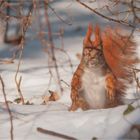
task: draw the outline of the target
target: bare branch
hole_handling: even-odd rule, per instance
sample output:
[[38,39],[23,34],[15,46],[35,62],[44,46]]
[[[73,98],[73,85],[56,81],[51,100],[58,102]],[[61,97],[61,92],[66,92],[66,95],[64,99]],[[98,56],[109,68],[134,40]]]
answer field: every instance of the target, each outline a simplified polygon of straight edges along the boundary
[[14,140],[13,129],[14,129],[13,126],[13,118],[12,113],[10,109],[9,104],[8,104],[6,95],[5,91],[5,87],[4,82],[0,74],[0,81],[2,86],[2,90],[5,102],[6,106],[10,119],[10,134],[11,140]]
[[39,132],[44,133],[42,134],[46,134],[56,137],[61,138],[67,140],[78,140],[76,138],[62,134],[52,131],[48,130],[38,127],[37,130]]
[[18,80],[18,75],[20,68],[22,58],[23,52],[25,41],[24,36],[25,38],[25,34],[29,25],[30,25],[30,19],[32,14],[33,6],[32,4],[30,7],[30,9],[26,18],[23,17],[22,22],[22,37],[19,45],[20,51],[18,64],[17,69],[15,76],[15,81],[19,95],[21,99],[22,104],[24,104],[24,98],[21,91],[20,85],[21,85],[22,78],[21,75],[19,79]]
[[76,0],[76,1],[86,8],[93,12],[97,15],[102,17],[103,18],[108,20],[111,21],[121,24],[132,27],[132,28],[136,28],[135,27],[134,25],[129,23],[122,20],[117,20],[108,16],[106,16],[95,10],[90,7],[84,3],[79,0]]
[[73,24],[69,22],[68,22],[62,18],[62,17],[58,15],[56,11],[55,12],[54,8],[52,8],[49,4],[48,2],[48,6],[54,13],[58,18],[59,19],[66,24],[71,25]]
[[48,40],[50,45],[48,46],[50,46],[51,54],[52,55],[51,58],[54,63],[55,69],[57,75],[58,83],[59,84],[61,93],[63,92],[63,89],[61,85],[60,75],[59,74],[58,67],[57,63],[54,49],[55,47],[54,46],[52,34],[50,21],[49,20],[48,11],[47,7],[48,3],[45,1],[44,0],[45,12],[46,22],[48,29]]

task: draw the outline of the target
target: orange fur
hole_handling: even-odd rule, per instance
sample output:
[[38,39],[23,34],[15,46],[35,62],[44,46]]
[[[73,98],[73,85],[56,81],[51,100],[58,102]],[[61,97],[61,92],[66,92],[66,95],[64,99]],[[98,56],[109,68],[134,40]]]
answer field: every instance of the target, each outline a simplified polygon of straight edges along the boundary
[[[121,104],[121,100],[120,97],[124,94],[127,87],[127,86],[132,79],[133,76],[132,71],[132,67],[135,63],[135,55],[136,45],[130,37],[128,36],[121,35],[118,31],[114,29],[108,28],[103,32],[101,32],[99,26],[96,25],[94,32],[91,24],[89,24],[87,32],[83,43],[83,52],[80,64],[79,65],[73,76],[73,78],[71,84],[71,94],[72,104],[70,110],[75,110],[80,107],[83,109],[87,109],[89,108],[88,104],[85,99],[81,97],[82,91],[81,93],[82,87],[82,77],[86,68],[88,67],[86,61],[88,58],[90,62],[91,61],[95,59],[99,58],[99,65],[103,63],[100,62],[104,61],[105,65],[105,66],[101,67],[101,70],[105,78],[106,88],[106,104],[103,108],[114,106]],[[91,55],[98,53],[98,52],[102,52],[102,55],[99,55],[99,57],[95,58]],[[93,31],[95,35],[94,40],[91,40],[91,35],[92,37]],[[84,48],[90,49],[90,51],[89,51],[85,49]],[[90,52],[93,51],[93,53]]]
[[131,69],[129,67],[134,64],[134,59],[133,54],[136,48],[135,44],[133,43],[129,37],[125,36],[118,35],[115,30],[107,29],[107,31],[103,34],[102,38],[103,46],[103,51],[106,63],[107,63],[112,72],[117,78],[121,78],[126,79],[128,76],[130,79],[131,73]]
[[90,39],[92,35],[93,30],[92,25],[90,22],[88,28],[83,44],[85,45],[83,46],[90,46],[92,43],[91,39]]
[[100,29],[98,25],[96,25],[94,33],[95,33],[95,38],[92,43],[93,46],[97,48],[98,48],[101,43],[101,34]]

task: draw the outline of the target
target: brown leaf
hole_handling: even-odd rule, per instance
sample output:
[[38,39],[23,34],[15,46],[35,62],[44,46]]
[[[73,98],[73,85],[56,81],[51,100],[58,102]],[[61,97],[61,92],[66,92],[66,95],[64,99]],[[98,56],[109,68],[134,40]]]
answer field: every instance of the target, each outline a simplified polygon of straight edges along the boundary
[[57,92],[51,91],[49,90],[50,95],[51,94],[49,98],[49,101],[56,101],[60,98]]
[[16,98],[14,101],[15,103],[20,104],[21,102],[21,98]]
[[130,103],[127,108],[123,113],[124,115],[128,115],[129,114],[135,110],[135,106],[134,108]]
[[11,64],[15,62],[12,60],[0,60],[0,64]]
[[43,101],[43,104],[47,104],[49,101],[49,96],[46,95],[42,97]]

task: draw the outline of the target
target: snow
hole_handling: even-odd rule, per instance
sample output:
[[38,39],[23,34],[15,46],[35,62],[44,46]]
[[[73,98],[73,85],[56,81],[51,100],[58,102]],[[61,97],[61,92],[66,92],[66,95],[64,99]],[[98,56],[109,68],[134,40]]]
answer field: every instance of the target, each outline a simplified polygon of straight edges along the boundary
[[[12,112],[13,112],[14,134],[15,140],[25,140],[23,139],[29,140],[33,139],[34,140],[44,139],[53,140],[55,139],[55,137],[47,135],[42,134],[37,131],[37,128],[40,127],[45,129],[50,130],[67,135],[72,136],[78,139],[85,140],[89,140],[95,137],[99,138],[116,139],[121,138],[126,135],[128,131],[129,132],[131,124],[140,123],[139,117],[140,111],[139,109],[137,109],[129,115],[124,116],[123,113],[126,108],[126,106],[122,106],[111,109],[103,110],[105,109],[99,110],[89,110],[84,112],[79,110],[75,112],[70,112],[67,110],[67,106],[64,105],[59,103],[50,103],[46,106],[42,105],[28,105],[21,106],[12,104],[10,107]],[[0,110],[1,114],[1,118],[0,120],[1,124],[0,131],[1,132],[0,139],[4,140],[9,139],[9,135],[8,131],[10,127],[9,124],[9,120],[8,122],[9,117],[7,113],[6,112],[6,107],[2,104]],[[6,129],[6,134],[5,132]]]
[[[53,12],[50,12],[52,24],[54,32],[58,31],[60,27],[64,26],[64,46],[72,61],[73,67],[71,68],[66,54],[58,50],[56,52],[56,57],[58,61],[59,69],[60,76],[62,80],[66,82],[68,85],[62,82],[62,84],[64,91],[59,100],[54,102],[52,101],[48,102],[46,105],[42,105],[43,101],[43,96],[49,95],[48,89],[59,93],[59,88],[54,68],[51,66],[53,77],[50,85],[50,75],[49,70],[47,64],[48,60],[47,55],[42,49],[38,40],[28,41],[24,50],[22,62],[18,76],[22,76],[21,90],[26,102],[28,101],[34,105],[21,105],[17,104],[13,101],[19,97],[14,79],[17,68],[18,63],[18,59],[15,60],[13,64],[0,64],[0,74],[4,81],[5,86],[5,90],[7,97],[8,101],[14,102],[9,104],[13,117],[13,123],[14,127],[13,132],[14,136],[14,140],[61,140],[62,138],[57,137],[39,132],[37,130],[38,127],[73,137],[80,140],[90,140],[93,138],[113,140],[124,139],[130,139],[128,138],[138,139],[140,135],[137,131],[131,131],[132,124],[140,124],[140,111],[139,106],[140,102],[136,101],[132,104],[135,108],[135,110],[124,116],[124,112],[128,107],[128,105],[119,106],[114,108],[82,111],[80,109],[74,112],[68,111],[71,103],[70,94],[70,88],[69,86],[71,81],[72,75],[79,61],[76,57],[76,53],[81,53],[82,49],[83,37],[85,33],[87,26],[90,21],[94,24],[99,22],[103,27],[109,23],[95,16],[88,10],[74,2],[69,1],[65,1],[55,2],[52,5],[61,16],[66,20],[72,22],[71,26],[66,25],[60,21],[59,21],[57,17],[53,15]],[[4,98],[1,89],[0,92],[0,140],[10,140],[10,124],[9,115],[6,107],[4,102]],[[11,46],[6,45],[0,40],[1,44],[0,51],[0,59],[8,59],[11,55]],[[128,90],[127,98],[131,100],[133,98],[134,100],[136,92],[135,85]],[[135,33],[135,38],[139,46],[138,55],[140,54],[140,37],[139,33]],[[55,45],[59,48],[61,44],[60,40],[57,37],[54,41]],[[104,3],[97,3],[98,6]]]

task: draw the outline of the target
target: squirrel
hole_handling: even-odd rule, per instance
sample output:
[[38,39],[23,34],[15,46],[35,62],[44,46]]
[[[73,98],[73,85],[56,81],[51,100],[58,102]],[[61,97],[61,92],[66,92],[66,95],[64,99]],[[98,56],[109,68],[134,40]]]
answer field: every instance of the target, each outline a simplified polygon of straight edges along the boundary
[[[83,110],[92,109],[100,109],[113,107],[124,104],[122,97],[126,94],[126,90],[128,86],[132,82],[133,78],[133,73],[132,69],[136,62],[136,44],[131,36],[123,35],[116,29],[112,29],[109,27],[105,29],[102,33],[100,29],[96,24],[94,31],[91,22],[88,27],[86,35],[83,42],[83,50],[81,60],[75,72],[74,72],[71,84],[71,97],[72,103],[70,109],[72,111],[74,111],[81,107]],[[94,32],[94,39],[92,40],[91,38],[93,35]]]

